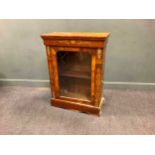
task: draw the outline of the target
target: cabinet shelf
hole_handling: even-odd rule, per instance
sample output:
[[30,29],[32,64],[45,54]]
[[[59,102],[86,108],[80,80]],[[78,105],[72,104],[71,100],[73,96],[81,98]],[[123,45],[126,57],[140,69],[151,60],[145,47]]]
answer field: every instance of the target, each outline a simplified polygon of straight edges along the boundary
[[63,77],[61,76],[69,77],[78,78],[87,79],[91,79],[91,75],[90,72],[86,71],[80,71],[68,70],[66,71],[61,71],[59,72],[59,76]]

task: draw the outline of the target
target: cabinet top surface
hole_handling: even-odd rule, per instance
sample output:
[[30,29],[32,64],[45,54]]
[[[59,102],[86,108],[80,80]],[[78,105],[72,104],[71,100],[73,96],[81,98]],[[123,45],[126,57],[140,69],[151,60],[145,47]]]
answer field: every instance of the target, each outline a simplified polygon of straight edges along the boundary
[[40,36],[44,39],[80,39],[95,40],[103,40],[107,38],[107,37],[111,34],[107,32],[103,33],[86,32],[52,32],[54,33],[43,34]]

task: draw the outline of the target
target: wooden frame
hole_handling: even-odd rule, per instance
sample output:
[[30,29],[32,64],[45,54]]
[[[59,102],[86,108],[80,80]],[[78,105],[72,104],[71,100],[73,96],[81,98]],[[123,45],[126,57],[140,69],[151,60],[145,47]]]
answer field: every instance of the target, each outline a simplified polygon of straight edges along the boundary
[[[82,112],[94,114],[99,115],[100,113],[101,107],[103,103],[102,100],[102,88],[103,70],[105,62],[105,48],[107,43],[107,39],[109,35],[109,33],[65,33],[58,32],[60,33],[55,33],[45,34],[41,35],[44,41],[45,47],[46,45],[46,50],[48,62],[49,72],[50,77],[51,93],[52,98],[51,99],[51,104],[54,106],[81,111]],[[79,99],[70,97],[62,96],[60,94],[60,90],[58,70],[57,57],[57,51],[61,51],[80,52],[85,52],[90,54],[91,56],[91,88],[91,99],[89,100]]]

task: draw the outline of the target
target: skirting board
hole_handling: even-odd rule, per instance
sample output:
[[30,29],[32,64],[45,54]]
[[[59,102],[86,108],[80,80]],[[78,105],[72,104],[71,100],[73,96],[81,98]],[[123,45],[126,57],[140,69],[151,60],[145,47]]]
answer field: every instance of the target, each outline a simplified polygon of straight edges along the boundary
[[[44,87],[48,87],[50,86],[49,81],[49,80],[30,79],[0,79],[0,86],[25,86]],[[151,83],[135,82],[109,82],[105,81],[104,84],[104,88],[107,89],[155,89],[155,83]]]

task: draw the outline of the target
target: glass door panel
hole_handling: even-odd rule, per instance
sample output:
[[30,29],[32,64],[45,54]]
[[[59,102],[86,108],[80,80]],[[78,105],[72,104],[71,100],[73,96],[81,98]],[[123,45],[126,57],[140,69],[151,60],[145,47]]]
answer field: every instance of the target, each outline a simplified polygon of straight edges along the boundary
[[67,97],[80,99],[89,100],[91,99],[91,55],[87,53],[81,52],[72,52],[62,51],[58,51],[57,53],[58,71],[59,78],[60,92],[60,96],[65,96]]

